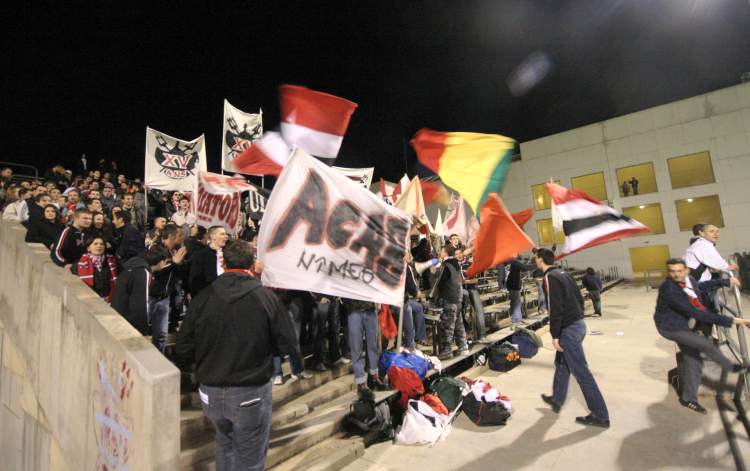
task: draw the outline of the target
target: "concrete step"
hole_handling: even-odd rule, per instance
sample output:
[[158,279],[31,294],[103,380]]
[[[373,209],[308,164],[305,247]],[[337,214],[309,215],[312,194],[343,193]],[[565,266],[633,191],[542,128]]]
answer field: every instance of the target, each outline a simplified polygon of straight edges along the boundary
[[363,455],[365,448],[365,441],[360,437],[343,438],[343,435],[329,438],[277,465],[272,468],[273,471],[294,471],[304,469],[307,471],[337,471],[351,463]]

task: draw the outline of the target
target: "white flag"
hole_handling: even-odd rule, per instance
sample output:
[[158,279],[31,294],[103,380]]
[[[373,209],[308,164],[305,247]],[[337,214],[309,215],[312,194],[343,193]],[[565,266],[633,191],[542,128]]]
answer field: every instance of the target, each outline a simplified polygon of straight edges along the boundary
[[225,98],[224,103],[224,108],[222,150],[222,167],[224,171],[233,172],[237,172],[233,164],[233,160],[244,150],[250,147],[251,143],[261,138],[263,133],[262,116],[262,112],[255,114],[244,112],[234,107]]
[[334,166],[333,168],[354,181],[357,182],[365,188],[369,189],[372,182],[374,171],[374,167],[364,168],[350,168],[336,167]]
[[300,290],[399,306],[403,302],[404,284],[404,260],[411,223],[410,216],[398,209],[388,205],[361,186],[320,161],[296,148],[283,170],[268,200],[259,235],[258,251],[264,266],[262,277],[265,286]]
[[154,189],[177,191],[193,191],[197,183],[197,172],[206,170],[206,160],[204,135],[191,141],[184,141],[147,127],[146,134],[145,167],[145,186]]
[[235,235],[240,224],[239,217],[241,202],[241,193],[245,191],[253,191],[258,190],[255,186],[245,182],[244,179],[207,172],[198,172],[198,178],[196,208],[196,223],[206,228],[217,225],[223,226],[230,235]]

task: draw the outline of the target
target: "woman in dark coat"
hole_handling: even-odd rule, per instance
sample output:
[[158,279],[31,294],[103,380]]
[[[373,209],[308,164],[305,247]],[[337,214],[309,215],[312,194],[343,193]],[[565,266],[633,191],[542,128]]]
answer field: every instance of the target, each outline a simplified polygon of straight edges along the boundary
[[59,238],[64,228],[60,218],[60,212],[56,206],[50,204],[45,206],[42,215],[42,220],[29,220],[29,229],[24,240],[29,243],[42,243],[49,249]]

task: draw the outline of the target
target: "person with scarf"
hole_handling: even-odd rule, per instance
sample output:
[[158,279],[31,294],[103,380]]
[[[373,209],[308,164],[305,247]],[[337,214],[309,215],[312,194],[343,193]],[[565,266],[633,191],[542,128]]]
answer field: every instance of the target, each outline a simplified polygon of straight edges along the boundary
[[104,239],[98,235],[88,239],[84,243],[87,252],[75,263],[71,267],[71,272],[75,274],[102,298],[111,304],[111,296],[114,289],[118,271],[117,259],[114,256],[105,254],[106,245]]
[[702,302],[702,291],[706,289],[716,289],[720,286],[740,285],[736,279],[721,279],[699,282],[693,277],[688,275],[687,263],[681,259],[669,259],[667,263],[669,277],[660,285],[654,317],[657,330],[662,337],[677,343],[681,353],[678,357],[678,368],[681,388],[679,400],[680,404],[692,410],[704,414],[708,411],[697,402],[697,393],[702,374],[703,361],[701,354],[716,362],[725,370],[740,372],[748,366],[736,364],[722,354],[710,337],[699,331],[692,330],[690,326],[691,319],[707,324],[714,324],[724,327],[739,325],[750,327],[750,320],[720,315],[706,309]]

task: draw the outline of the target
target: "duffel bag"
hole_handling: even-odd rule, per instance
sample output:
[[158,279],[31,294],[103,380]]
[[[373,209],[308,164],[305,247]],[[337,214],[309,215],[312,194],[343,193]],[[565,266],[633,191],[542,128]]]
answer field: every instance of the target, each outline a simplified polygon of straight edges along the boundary
[[452,412],[460,405],[466,384],[462,381],[451,376],[445,375],[441,375],[431,380],[429,387],[430,391],[437,396],[449,411]]
[[501,402],[487,402],[484,400],[477,400],[473,394],[469,394],[463,398],[462,410],[477,426],[486,426],[505,425],[511,414],[503,405]]
[[511,340],[513,344],[518,346],[518,350],[519,354],[522,358],[533,358],[537,353],[539,348],[530,335],[525,331],[521,331],[519,330],[514,333]]
[[499,345],[493,345],[489,348],[488,363],[491,370],[495,371],[506,372],[511,370],[522,363],[518,350],[514,346],[508,342],[504,342]]

